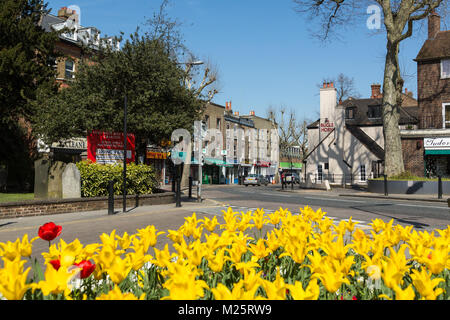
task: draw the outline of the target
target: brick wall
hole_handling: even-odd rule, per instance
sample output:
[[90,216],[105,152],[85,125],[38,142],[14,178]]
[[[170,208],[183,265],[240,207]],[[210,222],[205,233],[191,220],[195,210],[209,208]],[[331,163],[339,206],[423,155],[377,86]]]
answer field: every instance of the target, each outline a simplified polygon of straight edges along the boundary
[[418,90],[419,118],[419,129],[436,128],[442,128],[442,104],[446,102],[450,102],[450,79],[441,79],[441,71],[440,60],[432,60],[434,61],[418,62],[417,66]]
[[[29,201],[4,203],[0,204],[0,219],[33,216],[56,214],[64,213],[77,212],[100,210],[108,208],[108,197],[95,197],[93,198],[63,199],[47,200],[33,200]],[[154,205],[175,203],[175,193],[171,192],[163,192],[150,195],[141,195],[138,197],[131,195],[127,196],[127,206],[128,208],[146,205]],[[114,206],[115,210],[122,208],[123,200],[122,196],[115,196]]]
[[407,138],[409,139],[402,138],[401,143],[402,141],[402,147],[403,155],[405,170],[411,172],[414,176],[424,177],[424,157],[423,152],[424,154],[423,143],[423,138]]

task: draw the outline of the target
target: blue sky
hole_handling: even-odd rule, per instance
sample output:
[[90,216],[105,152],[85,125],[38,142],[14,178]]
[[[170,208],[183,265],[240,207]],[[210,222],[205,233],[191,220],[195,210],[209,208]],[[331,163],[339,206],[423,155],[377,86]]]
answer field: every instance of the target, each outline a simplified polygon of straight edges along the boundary
[[[221,91],[212,101],[222,105],[227,101],[232,101],[233,110],[247,115],[252,109],[260,116],[265,116],[268,106],[284,106],[295,111],[299,118],[314,119],[318,118],[319,100],[317,84],[321,83],[324,78],[337,76],[340,72],[354,78],[356,88],[362,97],[371,97],[370,84],[383,82],[385,46],[385,36],[383,32],[376,33],[366,27],[365,20],[352,26],[341,39],[325,44],[312,38],[308,28],[315,28],[305,18],[294,11],[294,3],[289,0],[171,0],[167,13],[183,24],[182,31],[187,47],[204,61],[209,60],[218,67]],[[54,15],[61,6],[78,5],[81,10],[81,25],[86,26],[94,26],[101,30],[103,35],[117,35],[122,31],[128,36],[160,7],[161,0],[67,0],[47,0]],[[402,43],[400,55],[400,62],[404,72],[405,87],[417,97],[416,64],[413,60],[416,56],[426,37],[426,23],[421,31]]]

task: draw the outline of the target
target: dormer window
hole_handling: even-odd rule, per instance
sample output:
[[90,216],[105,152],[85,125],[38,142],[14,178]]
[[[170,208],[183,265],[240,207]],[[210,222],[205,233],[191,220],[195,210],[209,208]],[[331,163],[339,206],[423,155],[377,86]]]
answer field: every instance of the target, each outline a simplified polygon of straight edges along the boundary
[[368,109],[367,115],[369,119],[377,119],[381,118],[382,114],[381,110],[381,106],[379,105],[375,105],[377,106],[369,106]]
[[450,78],[450,59],[445,59],[447,60],[441,60],[441,79],[445,79]]
[[345,119],[355,119],[356,107],[347,107],[345,110]]

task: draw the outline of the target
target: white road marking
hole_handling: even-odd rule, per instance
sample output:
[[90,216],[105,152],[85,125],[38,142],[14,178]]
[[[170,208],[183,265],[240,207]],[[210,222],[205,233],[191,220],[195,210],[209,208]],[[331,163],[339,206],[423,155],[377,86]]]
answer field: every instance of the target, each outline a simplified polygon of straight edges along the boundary
[[413,207],[430,208],[442,209],[446,210],[450,209],[449,207],[432,206],[419,205],[403,204],[394,204],[392,205],[401,206]]
[[305,199],[318,200],[332,201],[345,202],[360,203],[364,203],[367,201],[350,200],[335,199],[325,198],[306,197],[304,197]]

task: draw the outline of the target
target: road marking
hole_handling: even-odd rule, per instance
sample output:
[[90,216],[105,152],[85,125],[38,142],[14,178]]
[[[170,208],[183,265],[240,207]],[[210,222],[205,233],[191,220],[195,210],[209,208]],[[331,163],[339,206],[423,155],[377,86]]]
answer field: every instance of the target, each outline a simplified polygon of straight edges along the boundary
[[432,206],[419,205],[403,204],[394,204],[392,205],[402,206],[413,207],[430,208],[443,209],[447,210],[450,208],[448,207]]
[[287,197],[291,197],[295,195],[289,195],[279,194],[275,194],[269,193],[271,194],[267,193],[259,193],[262,195],[276,196],[274,195],[278,196]]
[[333,201],[344,202],[361,203],[366,203],[366,201],[350,200],[334,199],[319,198],[311,197],[304,197],[305,199],[318,200]]

